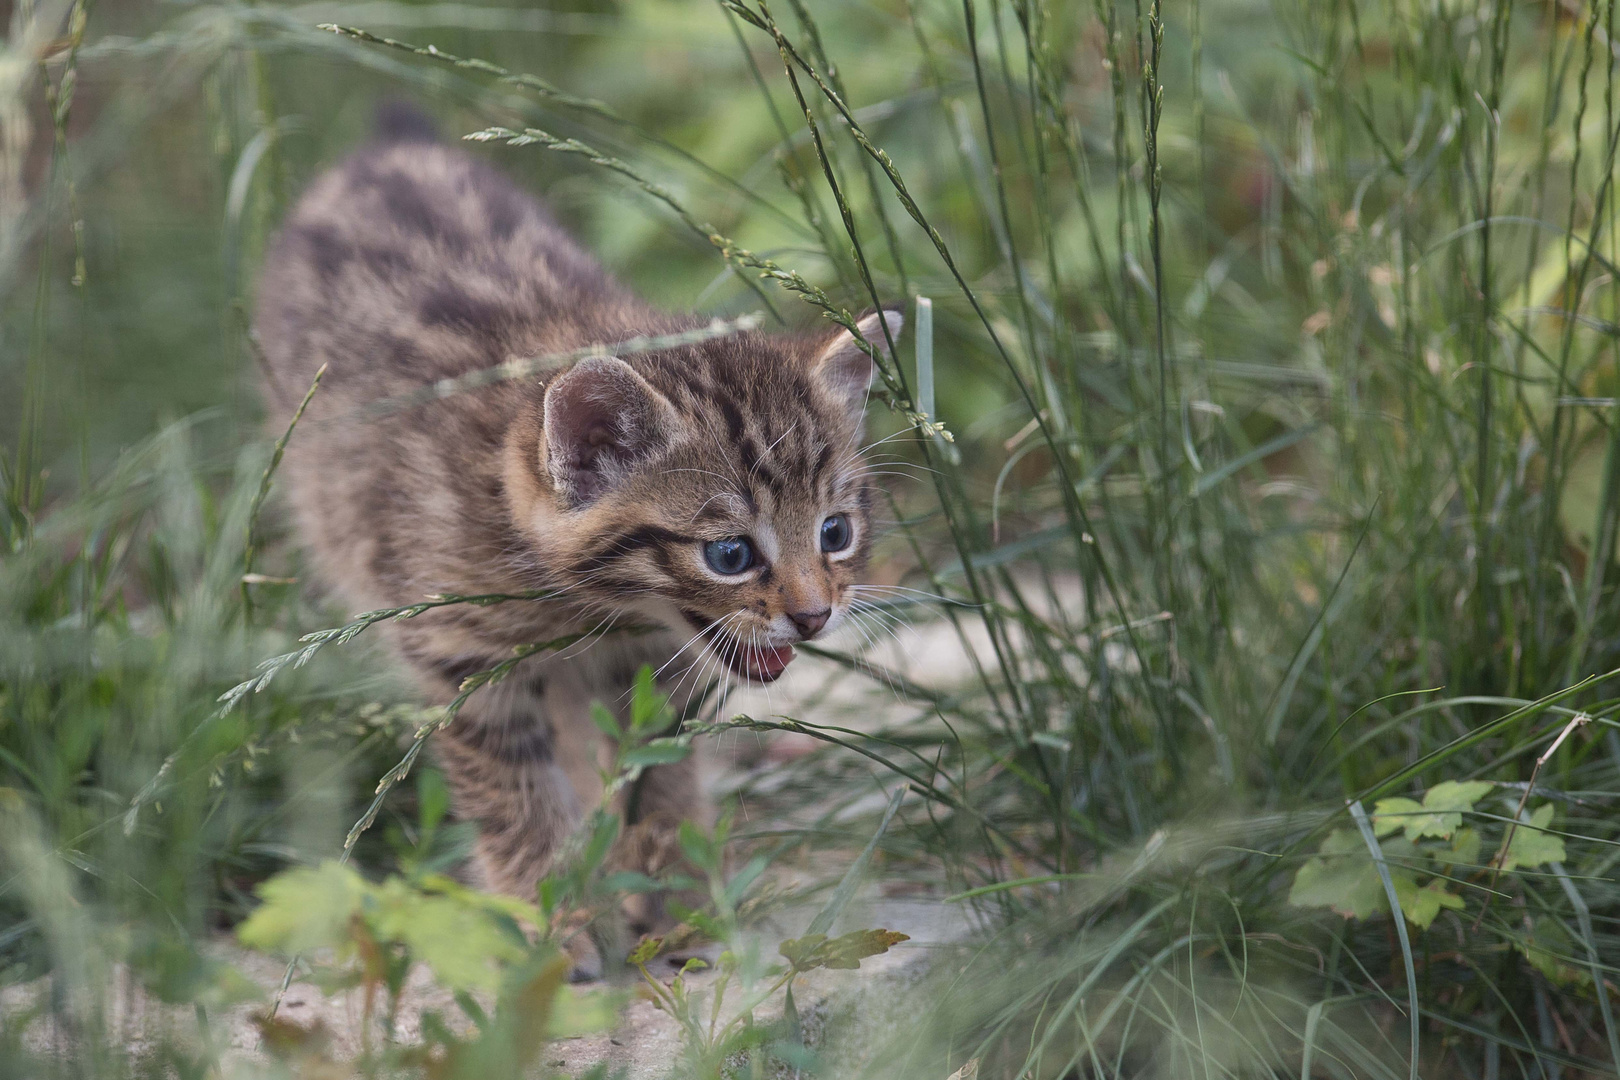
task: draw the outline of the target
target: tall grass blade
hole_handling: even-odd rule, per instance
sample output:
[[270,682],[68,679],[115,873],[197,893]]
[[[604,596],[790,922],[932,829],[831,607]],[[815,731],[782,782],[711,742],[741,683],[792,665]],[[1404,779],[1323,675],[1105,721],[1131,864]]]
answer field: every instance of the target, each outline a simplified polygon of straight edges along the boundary
[[1409,1048],[1410,1080],[1419,1080],[1421,1009],[1415,963],[1408,932],[1405,914],[1402,910],[1382,847],[1376,838],[1370,821],[1358,799],[1349,802],[1349,811],[1367,847],[1383,886],[1400,947],[1401,956],[1405,967],[1408,993],[1406,1007],[1409,1022],[1410,1044]]

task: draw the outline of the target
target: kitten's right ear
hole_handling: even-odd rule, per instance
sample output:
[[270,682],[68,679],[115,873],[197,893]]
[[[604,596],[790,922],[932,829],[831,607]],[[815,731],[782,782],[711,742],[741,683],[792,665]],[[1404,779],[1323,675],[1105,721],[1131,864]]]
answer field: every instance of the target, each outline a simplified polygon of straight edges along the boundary
[[[876,373],[872,359],[856,342],[855,338],[845,329],[839,328],[828,340],[812,363],[812,370],[825,389],[858,420],[863,415],[869,390]],[[902,313],[894,308],[867,313],[856,324],[863,338],[880,350],[886,350],[885,323],[890,338],[898,339],[904,320]]]
[[559,494],[573,508],[590,502],[621,483],[632,467],[669,445],[675,425],[674,409],[662,395],[621,359],[606,357],[583,360],[548,384],[544,399],[543,418],[547,470]]

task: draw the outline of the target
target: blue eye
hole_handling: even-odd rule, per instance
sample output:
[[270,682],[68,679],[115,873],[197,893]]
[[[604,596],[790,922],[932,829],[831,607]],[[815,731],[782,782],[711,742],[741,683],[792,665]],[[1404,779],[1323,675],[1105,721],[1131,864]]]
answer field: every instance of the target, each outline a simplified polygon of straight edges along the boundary
[[741,574],[755,564],[755,553],[750,541],[742,536],[707,542],[704,546],[704,554],[706,562],[717,573],[728,576]]
[[837,552],[846,549],[851,543],[853,531],[847,516],[843,514],[836,514],[825,519],[821,526],[820,535],[821,550],[825,552]]

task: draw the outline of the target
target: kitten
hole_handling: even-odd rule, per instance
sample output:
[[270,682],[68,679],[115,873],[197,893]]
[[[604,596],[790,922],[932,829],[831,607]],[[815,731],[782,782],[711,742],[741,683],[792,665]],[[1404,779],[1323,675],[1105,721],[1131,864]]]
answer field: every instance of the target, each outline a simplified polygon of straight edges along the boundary
[[[318,576],[355,610],[411,604],[435,593],[480,594],[554,590],[554,599],[442,608],[391,626],[393,643],[432,703],[448,704],[464,679],[511,656],[515,646],[593,630],[609,618],[661,628],[640,636],[617,634],[524,661],[504,682],[477,691],[433,745],[461,815],[479,822],[475,866],[486,888],[531,897],[557,846],[601,797],[605,741],[588,717],[593,699],[620,710],[635,670],[650,663],[666,688],[683,692],[723,669],[739,679],[769,683],[792,661],[794,644],[828,633],[842,620],[871,544],[869,485],[858,453],[873,364],[847,332],[777,336],[750,333],[650,354],[584,360],[559,373],[490,386],[375,420],[353,417],[366,403],[516,358],[695,328],[706,320],[662,313],[641,302],[578,248],[539,205],[485,165],[435,140],[429,125],[412,115],[385,112],[377,140],[311,184],[272,244],[259,288],[256,328],[266,362],[272,428],[281,430],[322,363],[329,368],[280,470]],[[676,823],[711,818],[692,760],[649,770],[626,803],[616,864],[653,873],[677,860]],[[899,314],[881,311],[858,323],[869,342],[899,333]]]

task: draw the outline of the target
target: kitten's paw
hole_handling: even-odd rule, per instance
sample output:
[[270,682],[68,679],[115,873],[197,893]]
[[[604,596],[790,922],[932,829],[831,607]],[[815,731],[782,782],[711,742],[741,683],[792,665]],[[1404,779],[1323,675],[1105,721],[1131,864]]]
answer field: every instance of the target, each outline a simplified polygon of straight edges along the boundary
[[606,967],[601,949],[585,925],[579,925],[561,934],[561,945],[572,961],[568,981],[578,984],[598,981],[605,977]]

